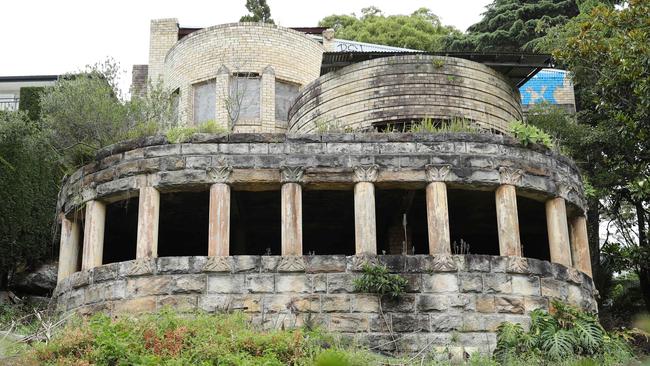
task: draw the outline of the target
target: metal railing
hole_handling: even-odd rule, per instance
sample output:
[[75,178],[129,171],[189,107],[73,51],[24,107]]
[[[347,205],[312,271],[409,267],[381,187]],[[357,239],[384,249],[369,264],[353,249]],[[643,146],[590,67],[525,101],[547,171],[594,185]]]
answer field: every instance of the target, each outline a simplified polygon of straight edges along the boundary
[[10,97],[12,98],[0,98],[0,111],[14,111],[19,109],[19,98],[15,97]]

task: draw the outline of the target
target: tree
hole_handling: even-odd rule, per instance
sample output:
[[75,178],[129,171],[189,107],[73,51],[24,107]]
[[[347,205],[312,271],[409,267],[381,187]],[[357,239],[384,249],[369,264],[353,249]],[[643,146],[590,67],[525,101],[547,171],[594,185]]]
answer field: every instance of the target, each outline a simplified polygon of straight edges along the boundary
[[239,22],[258,22],[265,23],[274,24],[274,22],[271,18],[271,13],[270,8],[265,0],[246,0],[246,7],[250,14],[241,17]]
[[50,255],[54,237],[52,231],[55,222],[56,202],[59,183],[62,175],[50,148],[46,133],[38,121],[31,121],[24,112],[0,112],[0,202],[0,254],[0,289],[6,289],[12,274],[20,267],[33,265]]
[[563,26],[552,29],[540,46],[552,49],[557,60],[572,72],[576,89],[576,99],[579,110],[578,121],[580,125],[589,127],[593,132],[587,136],[594,141],[592,166],[594,174],[592,184],[606,194],[606,214],[631,230],[621,244],[629,247],[629,265],[638,275],[646,306],[650,311],[650,240],[649,235],[650,207],[650,67],[650,3],[646,0],[630,0],[618,8],[603,4],[592,6],[586,11]]
[[333,15],[325,17],[319,22],[319,26],[333,28],[337,38],[370,43],[428,51],[437,51],[442,50],[444,38],[453,35],[460,35],[459,31],[453,27],[442,25],[440,19],[427,8],[420,8],[410,15],[394,15],[386,16],[376,7],[363,8],[361,18],[354,15]]
[[446,44],[449,50],[475,51],[511,51],[532,50],[537,39],[545,35],[547,30],[552,27],[564,24],[570,19],[579,14],[579,9],[575,0],[496,0],[488,5],[481,21],[468,28],[468,33],[464,35],[449,37]]

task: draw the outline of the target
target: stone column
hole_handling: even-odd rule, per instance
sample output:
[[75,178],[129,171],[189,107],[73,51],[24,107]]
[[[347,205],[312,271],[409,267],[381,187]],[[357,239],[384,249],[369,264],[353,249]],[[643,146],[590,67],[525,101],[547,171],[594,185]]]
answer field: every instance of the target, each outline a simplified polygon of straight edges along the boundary
[[260,80],[261,97],[260,104],[260,111],[261,131],[271,133],[275,132],[275,108],[276,110],[275,101],[275,74],[274,70],[271,66],[267,66],[262,72]]
[[282,256],[302,256],[302,195],[301,184],[303,180],[304,171],[302,167],[283,167],[281,170],[282,185],[281,192],[281,211],[282,215],[281,246],[281,252]]
[[568,267],[572,266],[569,235],[567,221],[566,207],[564,198],[560,197],[556,197],[547,201],[545,205],[546,211],[548,238],[549,237],[550,254],[552,262],[562,264]]
[[450,165],[426,165],[426,171],[427,181],[429,182],[426,188],[426,201],[428,229],[429,251],[429,255],[442,254],[451,254],[447,193],[447,188],[445,182],[450,171]]
[[574,218],[570,221],[570,234],[573,264],[575,268],[587,274],[591,277],[592,273],[590,254],[589,247],[586,217],[581,215]]
[[522,170],[504,167],[500,167],[499,172],[501,185],[497,189],[495,194],[500,254],[502,256],[522,256],[522,252],[518,219],[516,185],[520,184],[523,174]]
[[60,248],[57,284],[70,275],[78,270],[77,266],[78,262],[80,245],[79,240],[80,238],[79,225],[75,220],[71,220],[62,215],[61,224]]
[[141,187],[139,194],[138,221],[137,233],[136,256],[137,259],[144,258],[153,258],[157,257],[158,245],[159,220],[160,198],[160,193],[155,187]]
[[209,171],[208,175],[214,183],[210,189],[208,247],[208,256],[229,256],[230,222],[230,207],[231,191],[230,187],[227,183],[232,171],[232,167],[228,165],[222,165]]
[[88,270],[102,265],[103,255],[104,234],[106,214],[106,205],[99,201],[93,200],[86,203],[85,208],[85,220],[82,265],[82,270]]
[[355,251],[356,255],[377,255],[376,230],[375,205],[374,184],[377,178],[378,172],[378,168],[375,164],[368,166],[359,166],[354,168],[355,179],[354,196],[355,222]]

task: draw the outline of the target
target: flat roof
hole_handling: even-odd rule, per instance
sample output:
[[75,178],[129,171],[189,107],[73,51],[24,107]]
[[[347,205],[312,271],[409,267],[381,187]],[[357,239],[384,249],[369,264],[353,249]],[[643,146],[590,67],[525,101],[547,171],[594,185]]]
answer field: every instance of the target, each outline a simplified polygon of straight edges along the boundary
[[55,81],[59,79],[59,75],[28,75],[24,76],[0,76],[0,82],[18,82],[39,81]]
[[519,87],[524,84],[538,72],[545,68],[550,68],[554,67],[552,56],[548,54],[516,53],[478,52],[431,52],[409,51],[393,51],[389,52],[379,51],[373,51],[369,52],[324,52],[321,68],[321,75],[338,70],[346,66],[356,63],[372,59],[403,55],[427,55],[444,56],[461,58],[481,63],[494,69],[498,72],[506,76],[515,87]]

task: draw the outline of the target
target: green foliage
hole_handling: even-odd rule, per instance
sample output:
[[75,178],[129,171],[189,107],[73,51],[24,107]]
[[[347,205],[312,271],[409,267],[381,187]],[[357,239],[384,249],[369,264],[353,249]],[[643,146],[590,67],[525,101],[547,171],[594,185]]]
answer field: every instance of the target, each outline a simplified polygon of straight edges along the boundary
[[508,51],[513,52],[525,50],[529,51],[533,49],[538,39],[546,34],[549,28],[565,24],[569,19],[578,15],[579,10],[575,0],[547,0],[543,1],[531,0],[495,0],[487,6],[487,10],[483,15],[482,20],[468,28],[467,34],[460,35],[456,34],[446,39],[447,50],[464,51],[478,51],[482,52],[497,51]]
[[462,133],[460,132],[475,133],[480,132],[479,128],[472,124],[472,122],[466,119],[460,118],[455,118],[448,121],[441,121],[430,118],[425,118],[420,121],[411,125],[408,130],[408,132],[417,133]]
[[199,314],[180,315],[168,310],[164,310],[159,313],[134,317],[125,316],[115,319],[99,314],[87,320],[77,320],[69,325],[48,344],[39,344],[26,358],[39,364],[48,365],[96,364],[103,365],[292,365],[351,366],[379,364],[382,357],[344,345],[335,338],[317,330],[275,330],[265,331],[252,325],[243,313],[215,315]]
[[362,275],[358,278],[354,280],[355,291],[361,292],[374,293],[382,295],[388,295],[392,297],[397,297],[405,292],[408,281],[403,277],[397,274],[391,274],[386,266],[382,265],[374,265],[364,264],[362,268]]
[[179,126],[171,128],[166,131],[166,136],[169,142],[174,143],[180,143],[189,141],[192,135],[196,133],[208,133],[215,134],[222,133],[226,133],[229,131],[227,129],[216,123],[216,121],[211,120],[202,123],[197,126]]
[[589,364],[590,360],[598,360],[599,364],[619,364],[633,358],[630,350],[625,341],[617,335],[606,332],[599,323],[595,315],[557,301],[552,302],[553,309],[551,313],[539,309],[531,312],[531,323],[529,332],[524,331],[521,325],[507,322],[502,323],[497,329],[497,344],[494,354],[495,359],[504,364],[510,364],[519,360],[535,360],[539,362],[550,361],[564,364],[570,360],[569,364]]
[[536,126],[519,121],[515,121],[510,124],[510,132],[525,146],[532,144],[540,144],[545,146],[551,150],[554,146],[551,136],[547,133]]
[[409,15],[394,15],[386,16],[376,7],[362,8],[362,16],[358,17],[354,15],[333,15],[323,18],[318,25],[322,27],[329,27],[334,29],[336,38],[428,51],[438,51],[443,50],[443,39],[451,34],[460,35],[459,31],[452,27],[442,25],[440,19],[427,8],[421,8]]
[[27,115],[31,121],[39,120],[41,111],[40,103],[40,99],[42,94],[44,90],[44,87],[22,87],[20,90],[20,95],[19,110],[26,111]]
[[257,22],[274,24],[274,22],[271,18],[271,12],[266,0],[246,0],[246,7],[250,14],[241,17],[239,22]]
[[318,119],[313,122],[316,126],[316,132],[320,134],[337,133],[351,133],[355,131],[350,127],[342,127],[340,120],[336,119],[328,119],[330,120],[322,119]]
[[0,113],[0,203],[0,258],[0,288],[6,288],[8,276],[21,266],[32,266],[49,255],[54,236],[52,230],[54,225],[56,201],[61,172],[57,167],[55,159],[49,146],[47,137],[38,121],[32,121],[22,112]]

